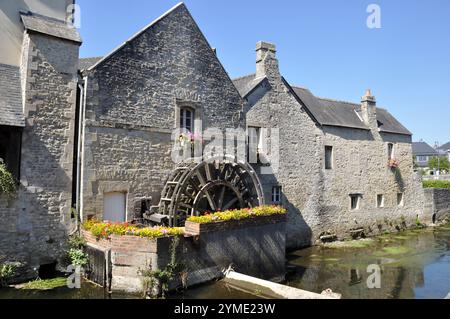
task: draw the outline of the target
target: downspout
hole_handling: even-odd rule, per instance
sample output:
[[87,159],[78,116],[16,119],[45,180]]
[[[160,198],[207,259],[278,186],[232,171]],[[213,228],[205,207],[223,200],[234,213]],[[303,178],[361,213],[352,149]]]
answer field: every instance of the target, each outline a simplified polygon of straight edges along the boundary
[[84,116],[86,107],[88,80],[88,76],[85,76],[83,80],[84,80],[84,84],[80,84],[80,88],[82,93],[82,98],[80,99],[81,105],[79,112],[79,132],[78,147],[77,168],[78,166],[77,175],[77,221],[78,219],[83,223],[83,196],[84,162],[84,143],[85,121]]

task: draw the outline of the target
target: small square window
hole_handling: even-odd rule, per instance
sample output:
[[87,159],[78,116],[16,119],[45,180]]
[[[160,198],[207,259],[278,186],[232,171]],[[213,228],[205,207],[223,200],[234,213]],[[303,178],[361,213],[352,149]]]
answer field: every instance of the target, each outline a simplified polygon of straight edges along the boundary
[[274,186],[272,189],[272,203],[275,204],[281,204],[282,198],[282,187],[280,186]]
[[331,146],[325,146],[325,169],[329,170],[333,169],[333,147]]
[[352,194],[354,195],[350,195],[351,203],[351,210],[358,210],[360,209],[360,205],[361,197],[363,197],[359,194]]
[[378,195],[377,196],[377,208],[383,208],[385,204],[384,203],[385,199],[384,201],[384,195],[380,194]]
[[398,207],[403,207],[404,205],[404,194],[402,193],[398,193],[397,196],[397,203]]

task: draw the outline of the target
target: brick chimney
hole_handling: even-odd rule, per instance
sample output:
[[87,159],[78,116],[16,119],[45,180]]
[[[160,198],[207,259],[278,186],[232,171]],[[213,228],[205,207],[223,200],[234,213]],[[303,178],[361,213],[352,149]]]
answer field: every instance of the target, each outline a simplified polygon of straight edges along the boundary
[[368,89],[363,97],[362,96],[361,105],[362,117],[365,123],[373,130],[378,130],[377,114],[376,107],[376,101],[375,96],[373,96],[370,89]]
[[276,57],[276,46],[271,43],[261,41],[256,44],[256,78],[265,77],[271,78],[276,77],[280,77],[278,61]]

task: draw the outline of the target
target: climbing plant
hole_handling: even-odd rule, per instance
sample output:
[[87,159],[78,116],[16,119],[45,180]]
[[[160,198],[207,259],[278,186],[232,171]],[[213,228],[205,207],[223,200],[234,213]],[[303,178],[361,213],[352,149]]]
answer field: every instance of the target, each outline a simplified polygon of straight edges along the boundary
[[0,160],[0,194],[6,194],[7,196],[11,196],[15,193],[16,189],[16,184],[14,178],[7,168],[5,164],[1,158]]
[[173,237],[170,249],[170,261],[164,269],[150,270],[141,270],[141,274],[144,278],[144,297],[161,298],[165,299],[169,289],[169,284],[178,277],[182,280],[183,286],[186,286],[187,274],[185,265],[177,261],[177,248],[181,239],[178,236]]

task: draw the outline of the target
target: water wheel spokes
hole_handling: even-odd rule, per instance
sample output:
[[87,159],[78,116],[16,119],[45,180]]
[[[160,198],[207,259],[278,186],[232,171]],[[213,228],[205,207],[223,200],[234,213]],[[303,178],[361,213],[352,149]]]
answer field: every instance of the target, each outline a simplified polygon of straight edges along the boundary
[[190,216],[196,216],[214,212],[262,205],[264,201],[262,189],[258,178],[256,174],[249,164],[227,160],[212,159],[201,163],[183,163],[179,165],[171,175],[166,183],[161,195],[161,201],[158,209],[158,213],[169,217],[169,222],[170,226],[183,226],[186,219]]

